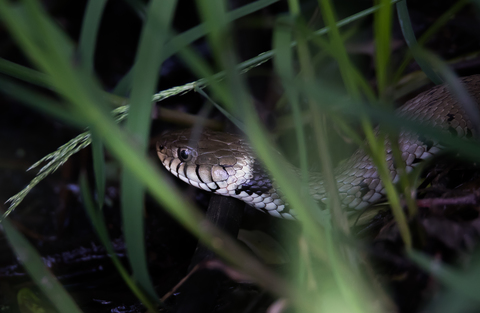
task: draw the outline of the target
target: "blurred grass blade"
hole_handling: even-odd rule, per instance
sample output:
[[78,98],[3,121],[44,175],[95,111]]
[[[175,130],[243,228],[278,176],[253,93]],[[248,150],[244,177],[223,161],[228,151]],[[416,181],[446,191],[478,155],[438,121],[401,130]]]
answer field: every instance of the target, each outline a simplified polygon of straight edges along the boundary
[[[418,46],[414,31],[412,27],[408,10],[406,0],[402,0],[396,4],[399,21],[401,28],[403,34],[407,44],[411,48],[409,49],[414,49]],[[423,71],[432,82],[438,85],[442,83],[442,79],[438,75],[432,68],[432,67],[421,58],[418,57],[414,52],[418,50],[412,50],[412,53],[416,61]]]
[[[162,51],[165,59],[169,58],[176,53],[179,49],[183,48],[206,35],[206,30],[204,24],[200,24],[180,34],[173,36],[171,40],[165,45]],[[240,18],[266,7],[280,0],[258,0],[256,1],[245,5],[228,13],[227,20],[232,21]],[[114,90],[114,93],[121,95],[127,94],[132,83],[133,73],[133,67],[122,79],[117,85]]]
[[[465,7],[470,1],[468,0],[460,0],[455,2],[451,7],[438,18],[434,22],[426,31],[422,33],[418,40],[418,45],[422,46],[436,33],[444,26],[448,23],[455,14]],[[410,62],[412,58],[411,51],[404,56],[404,59],[401,64],[396,71],[395,77],[393,82],[398,82],[401,76],[404,72]]]
[[[405,215],[400,204],[399,196],[395,189],[391,180],[386,162],[385,155],[384,144],[381,136],[376,136],[369,117],[363,109],[364,105],[360,105],[360,120],[372,158],[378,170],[379,175],[384,185],[388,199],[392,208],[392,211],[399,226],[401,236],[407,248],[411,248],[411,237]],[[348,92],[355,100],[359,101],[361,97],[355,77],[355,71],[344,46],[338,28],[335,23],[335,16],[332,5],[330,0],[318,0],[323,10],[323,15],[326,22],[331,29],[329,36],[331,39],[332,49],[336,50],[335,58],[338,62],[344,83]],[[339,211],[339,208],[335,207],[333,209]],[[341,216],[340,211],[335,214]]]
[[201,89],[197,87],[196,92],[197,92],[209,101],[218,110],[226,117],[239,129],[244,132],[245,132],[245,127],[244,123],[229,112],[216,102]]
[[[296,30],[301,34],[313,42],[313,44],[317,45],[321,51],[327,53],[333,58],[337,58],[336,51],[332,47],[325,39],[320,36],[315,36],[313,32],[309,29],[307,25],[301,21],[297,21],[296,26]],[[353,77],[354,76],[356,84],[358,84],[367,98],[372,101],[375,99],[375,95],[371,87],[360,71],[356,67],[351,67]],[[344,42],[351,36],[343,34],[345,35],[340,34],[342,38],[341,37],[341,41]],[[341,27],[339,26],[343,20],[337,23],[337,27]],[[349,30],[351,34],[355,29],[353,28]],[[323,29],[329,29],[328,27]]]
[[[185,32],[172,38],[172,40],[165,45],[165,50],[169,49],[173,45],[172,52],[183,50],[185,54],[189,50],[186,48],[188,44],[205,35],[202,24],[193,29]],[[271,59],[275,52],[271,50],[262,53],[257,56],[243,62],[238,65],[238,69],[243,73],[264,63]],[[346,18],[339,21],[336,25],[340,27],[344,26],[370,15],[380,8],[380,5],[377,5]],[[130,88],[132,72],[129,72],[129,74],[125,75],[117,86],[114,91],[115,94],[127,94]],[[185,84],[183,88],[178,88],[183,92],[191,91],[197,86],[200,88],[206,85],[210,81],[212,80],[200,79],[197,81],[189,84]],[[314,32],[316,36],[320,36],[329,32],[330,28],[329,27],[325,27]],[[220,72],[215,75],[215,78],[220,80],[224,77],[225,73]],[[160,101],[158,99],[163,99],[163,97],[158,96],[154,96],[155,101]],[[392,4],[401,0],[391,0]],[[169,58],[170,54],[169,53],[164,56]],[[210,77],[205,75],[200,77]],[[233,14],[236,10],[229,13]],[[293,41],[292,46],[296,45]],[[252,7],[255,3],[251,3]],[[227,18],[231,15],[227,14]],[[173,87],[172,90],[177,88]],[[265,2],[266,5],[269,2]]]
[[152,302],[149,298],[137,285],[116,255],[109,237],[107,228],[105,223],[99,205],[99,209],[95,209],[95,206],[89,191],[90,190],[86,176],[83,172],[80,177],[80,185],[83,202],[93,226],[100,240],[110,257],[114,265],[127,285],[142,303],[148,308],[151,313],[156,312],[154,303],[159,303],[158,301]]
[[455,271],[445,264],[442,264],[440,260],[433,259],[418,251],[412,250],[408,254],[409,258],[415,262],[420,267],[434,276],[449,288],[466,297],[477,302],[477,304],[480,304],[480,294],[478,291],[478,282],[480,279],[480,264],[473,264],[473,268],[467,273],[462,274]]
[[451,92],[466,112],[468,117],[472,123],[472,127],[473,127],[476,133],[480,133],[480,111],[477,103],[468,92],[464,86],[460,82],[457,76],[448,66],[444,65],[441,71],[446,81]]
[[388,85],[390,70],[389,64],[390,66],[391,42],[392,14],[392,7],[389,0],[380,0],[380,8],[376,12],[374,16],[375,58],[376,66],[375,65],[378,90],[380,98],[383,98],[384,94]]
[[[339,28],[336,24],[336,14],[331,0],[318,0],[319,6],[322,10],[322,16],[330,30],[328,35],[330,48],[333,53],[333,59],[337,61],[341,74],[342,79],[349,95],[356,99],[360,99],[360,92],[355,80],[354,67],[351,62],[342,39]],[[337,183],[334,174],[332,161],[328,151],[328,140],[324,126],[315,122],[314,127],[319,159],[321,163],[328,197],[328,204],[332,212],[332,218],[337,227],[345,234],[349,234],[348,222],[345,212],[342,207],[338,192]],[[318,103],[310,96],[310,108],[314,116],[318,117],[322,116],[324,112],[319,109]],[[371,128],[365,116],[362,120],[364,126],[364,130],[367,134],[367,128]],[[312,75],[303,80],[308,83],[316,78]],[[302,71],[308,70],[308,64],[302,64]],[[300,62],[302,60],[300,53]]]
[[332,47],[331,48],[335,54],[335,58],[338,62],[343,81],[348,92],[355,99],[359,99],[360,97],[358,86],[356,84],[352,70],[353,67],[349,58],[340,33],[339,28],[336,23],[336,18],[334,13],[332,4],[330,0],[318,0],[319,6],[322,10],[322,15],[326,24],[330,28],[329,35],[330,43]]
[[[385,105],[393,110],[393,105],[390,101],[392,95],[387,93],[391,77],[390,78],[391,69],[390,64],[392,29],[392,7],[388,0],[380,0],[381,7],[374,15],[375,48],[376,70],[376,78],[377,82],[379,99],[383,100]],[[386,157],[384,140],[384,136],[380,136],[375,145],[370,144],[372,152],[372,156],[378,169],[379,174],[382,179],[388,199],[392,208],[392,212],[394,216],[403,239],[406,249],[410,249],[412,245],[412,240],[407,221],[407,218],[400,203],[400,199],[390,176],[390,172],[385,161]],[[401,173],[405,166],[401,158],[401,154],[398,145],[398,137],[393,134],[390,138],[391,149],[394,155],[398,152],[395,159],[399,165],[396,170]],[[411,213],[417,212],[412,201],[409,201]],[[371,144],[375,139],[370,137],[371,133],[368,131],[367,136]],[[408,185],[406,179],[401,179],[406,188]],[[406,195],[406,199],[410,199],[410,195]],[[381,131],[383,131],[382,126],[380,123]]]
[[95,50],[98,31],[100,25],[101,19],[107,0],[89,0],[87,5],[82,23],[82,27],[80,35],[78,51],[80,55],[81,63],[83,67],[89,74],[93,73],[94,67],[94,56]]
[[424,49],[418,47],[414,49],[415,55],[425,63],[426,63],[431,67],[437,70],[441,74],[454,97],[458,100],[460,105],[465,109],[468,117],[471,121],[472,126],[478,134],[480,131],[480,111],[477,103],[467,91],[465,87],[461,84],[455,72],[443,61],[440,58]]
[[50,97],[44,95],[22,86],[9,80],[0,77],[0,90],[7,95],[17,99],[24,104],[42,113],[51,115],[56,118],[66,123],[79,128],[83,128],[87,126],[80,116],[72,115],[64,103],[59,102]]
[[[74,154],[91,144],[91,136],[90,132],[83,132],[60,147],[55,151],[45,156],[32,165],[28,170],[36,168],[45,162],[49,162],[41,168],[36,175],[36,177],[22,190],[7,200],[6,203],[10,202],[10,206],[3,216],[4,217],[8,216],[23,200],[30,191],[40,182],[49,175],[56,171],[61,166]],[[122,106],[112,111],[118,123],[121,121],[127,116],[128,106]],[[35,107],[42,104],[41,97],[30,97],[25,99],[25,104],[32,107]],[[21,100],[29,92],[19,93],[11,94]],[[78,116],[74,114],[65,114],[65,121],[68,122],[70,118]],[[55,110],[52,112],[46,110],[44,112],[55,116],[61,111]],[[81,122],[85,124],[87,122],[82,119]],[[0,89],[4,86],[0,85]],[[10,87],[9,91],[13,89]],[[3,87],[9,87],[7,85]],[[72,123],[75,125],[73,120]]]
[[[247,253],[233,240],[203,218],[202,214],[191,205],[181,193],[166,181],[157,166],[136,148],[139,148],[126,133],[115,122],[111,115],[106,111],[103,100],[96,92],[98,87],[93,80],[86,80],[81,71],[75,71],[67,53],[51,39],[42,42],[51,53],[59,58],[54,64],[62,68],[53,67],[42,58],[38,59],[39,66],[52,76],[55,86],[59,88],[59,94],[69,100],[73,110],[76,114],[80,114],[96,133],[100,136],[110,153],[121,162],[124,167],[133,173],[138,180],[147,187],[153,197],[188,230],[196,236],[216,253],[245,272],[261,286],[275,294],[284,297],[290,297],[296,292]],[[5,0],[0,0],[0,14],[10,31],[16,35],[18,30],[15,25],[25,22],[10,17],[13,9]],[[37,54],[38,35],[45,35],[41,32],[36,36],[26,37],[19,41],[20,46],[25,54],[32,60],[39,58]],[[35,18],[41,23],[48,19],[46,13],[36,6],[37,13],[41,16]],[[89,134],[84,134],[85,141],[89,141]],[[69,84],[60,84],[65,79]],[[303,295],[299,294],[297,298],[302,299]]]
[[140,0],[122,0],[125,2],[129,5],[131,6],[131,7],[136,13],[140,18],[140,19],[144,20],[146,15],[146,4]]
[[[164,56],[162,50],[167,37],[174,14],[174,10],[176,6],[176,1],[153,0],[148,7],[146,21],[142,30],[133,71],[134,76],[129,113],[126,123],[126,129],[134,136],[136,149],[141,153],[146,153],[151,121],[152,102],[151,97],[155,90]],[[121,205],[125,239],[129,258],[135,279],[153,300],[157,297],[148,272],[145,247],[143,217],[145,188],[128,168],[123,168],[121,180]]]
[[[253,108],[250,97],[247,95],[245,83],[236,71],[236,57],[233,49],[233,45],[228,34],[228,26],[225,22],[225,8],[214,4],[208,0],[198,0],[197,2],[202,18],[209,30],[208,39],[210,43],[217,62],[218,66],[224,70],[226,74],[226,87],[231,97],[225,99],[230,102],[228,106],[234,108],[238,117],[245,121],[247,134],[252,141],[255,140],[262,142],[261,146],[269,152],[273,152],[268,156],[278,155],[269,148],[268,140],[264,136],[263,129],[259,129],[259,122]],[[312,312],[312,302],[302,298],[303,293],[297,292],[294,297],[290,298],[292,302],[299,311]],[[298,180],[296,176],[289,171],[289,167],[284,165],[281,170],[286,174],[290,174],[289,184]],[[319,221],[325,222],[326,221],[317,217],[309,220],[316,225],[316,233],[319,234]],[[309,197],[303,197],[301,192],[295,195],[295,199],[301,202],[305,199],[310,201]],[[286,190],[287,200],[291,200],[290,195]],[[316,242],[320,243],[322,238],[320,236]],[[254,142],[254,149],[258,152],[257,148]],[[321,211],[317,210],[318,215],[321,215]],[[295,191],[299,189],[297,183]],[[296,204],[289,201],[291,205]],[[269,162],[265,163],[267,167]],[[266,160],[266,158],[261,159]]]
[[462,294],[460,294],[455,290],[448,289],[448,290],[442,292],[441,290],[439,296],[435,296],[431,303],[426,307],[425,312],[445,313],[449,313],[453,312],[458,313],[465,313],[476,312],[478,309],[478,302],[466,297]]
[[[90,132],[84,132],[58,148],[57,150],[43,157],[30,167],[29,170],[37,167],[44,162],[48,162],[37,174],[37,176],[22,190],[7,200],[7,203],[10,202],[10,206],[4,215],[4,217],[9,215],[23,200],[28,193],[41,181],[46,177],[54,172],[69,159],[69,157],[91,144],[91,139]],[[11,93],[12,96],[17,97],[21,101],[25,101],[26,104],[32,107],[38,107],[44,112],[60,118],[66,122],[70,122],[75,125],[77,117],[83,124],[77,126],[83,128],[87,125],[80,115],[67,113],[63,114],[61,111],[49,109],[49,106],[45,105],[45,110],[42,105],[43,104],[42,97],[26,97],[30,92],[21,88],[19,92]],[[204,86],[209,82],[205,79],[201,79],[194,82],[165,90],[154,95],[152,101],[161,101],[173,96],[194,90],[199,86]],[[118,123],[127,117],[129,110],[129,105],[124,105],[115,109],[111,112]],[[0,86],[0,90],[4,90],[8,93],[17,89],[11,88],[6,83]],[[178,118],[178,112],[174,115]],[[47,99],[48,104],[51,99]]]
[[0,58],[0,72],[24,81],[30,83],[43,87],[49,88],[51,87],[51,83],[47,75],[45,74],[12,62],[2,58]]
[[307,152],[304,129],[301,116],[301,109],[299,101],[299,95],[297,90],[291,82],[296,78],[293,71],[293,55],[291,47],[292,37],[292,19],[285,17],[280,17],[276,22],[276,26],[274,30],[273,43],[273,47],[276,52],[273,62],[276,71],[281,79],[290,105],[291,105],[295,129],[298,150],[300,162],[301,176],[304,182],[308,181],[308,169]]
[[[373,295],[366,291],[366,282],[362,280],[356,267],[358,256],[354,248],[347,245],[338,243],[331,232],[325,232],[326,240],[327,256],[331,265],[331,271],[342,300],[345,301],[345,309],[354,312],[361,312],[373,309],[369,300]],[[332,0],[318,0],[319,6],[322,10],[322,16],[326,25],[330,28],[329,37],[330,47],[334,54],[334,58],[338,63],[343,81],[348,93],[354,100],[359,101],[361,96],[355,73],[355,69],[348,54],[336,21],[336,14]],[[341,206],[331,161],[327,150],[327,136],[320,126],[314,126],[316,134],[320,158],[328,195],[332,212],[332,219],[345,234],[349,234],[348,221]],[[367,116],[362,112],[360,116],[362,127],[368,139],[373,134],[373,129]],[[311,98],[313,112],[320,112],[317,102],[321,103],[325,100]],[[371,138],[367,141],[373,150],[376,138]],[[314,82],[315,76],[303,81],[305,83]],[[376,164],[377,168],[382,164]],[[308,66],[304,65],[302,70]]]
[[[335,91],[325,82],[319,80],[311,83],[295,83],[297,88],[315,98],[322,106],[322,110],[327,110],[329,114],[341,111],[349,119],[353,121],[359,121],[362,114],[366,114],[375,122],[381,123],[390,127],[388,128],[399,130],[404,129],[424,136],[440,142],[443,145],[461,154],[463,158],[476,162],[480,162],[480,145],[475,141],[449,136],[445,136],[445,132],[428,125],[424,125],[418,121],[413,121],[397,115],[391,110],[382,109],[381,106],[370,107],[365,105],[361,102],[357,102],[352,100],[345,100],[340,93],[340,91]],[[333,107],[332,103],[336,104]]]
[[[205,35],[204,25],[202,24],[172,38],[172,40],[165,45],[165,59],[172,55],[183,47],[185,47],[189,44]],[[272,0],[266,0],[262,1],[257,1],[244,6],[227,13],[227,20],[232,21],[254,11],[267,6],[275,2]],[[274,51],[270,50],[262,53],[255,57],[243,62],[238,66],[239,70],[248,70],[264,63],[273,57]],[[346,18],[338,21],[337,26],[340,27],[344,26],[372,14],[382,6],[377,5]],[[132,78],[132,73],[131,71],[124,76],[115,89],[114,94],[127,94]],[[329,32],[329,27],[325,27],[314,32],[317,36],[323,35]],[[401,0],[391,0],[392,4]],[[223,75],[219,75],[220,79]]]
[[78,313],[82,312],[69,294],[68,294],[60,283],[44,264],[42,259],[35,249],[23,235],[14,228],[9,219],[3,219],[1,225],[11,247],[14,251],[18,259],[22,264],[34,282],[51,302],[59,312],[65,312]]

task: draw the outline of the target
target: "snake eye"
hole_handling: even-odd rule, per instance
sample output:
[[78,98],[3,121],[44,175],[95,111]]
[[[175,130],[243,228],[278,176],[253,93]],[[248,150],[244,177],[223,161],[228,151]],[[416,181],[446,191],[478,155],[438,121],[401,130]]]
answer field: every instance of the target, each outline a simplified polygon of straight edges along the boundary
[[191,150],[186,148],[179,148],[178,151],[178,156],[181,161],[186,162],[191,160],[192,156]]

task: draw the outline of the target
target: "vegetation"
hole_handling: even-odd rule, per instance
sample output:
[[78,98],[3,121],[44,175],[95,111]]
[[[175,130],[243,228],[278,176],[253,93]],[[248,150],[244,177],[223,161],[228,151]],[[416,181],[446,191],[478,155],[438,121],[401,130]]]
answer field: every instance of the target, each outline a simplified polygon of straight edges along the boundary
[[[399,189],[390,180],[385,161],[384,140],[386,134],[393,136],[402,127],[423,133],[448,144],[470,160],[479,161],[480,147],[475,143],[448,138],[434,129],[405,120],[393,114],[392,103],[396,96],[394,89],[406,66],[392,67],[391,48],[394,13],[398,12],[403,34],[411,49],[404,58],[404,65],[413,57],[433,83],[448,82],[460,96],[466,94],[455,82],[456,76],[443,61],[422,47],[427,38],[415,39],[405,1],[378,0],[374,7],[339,21],[332,0],[317,0],[324,28],[312,29],[301,10],[302,4],[297,0],[288,0],[289,12],[278,16],[273,26],[273,49],[243,63],[239,62],[231,22],[268,6],[277,0],[259,0],[229,12],[224,1],[196,0],[202,25],[178,35],[171,26],[177,1],[152,0],[144,8],[140,2],[128,1],[145,15],[134,67],[120,82],[113,94],[104,91],[94,72],[94,53],[97,34],[107,0],[89,0],[85,13],[79,43],[74,43],[35,0],[12,1],[0,0],[0,20],[34,67],[29,69],[0,58],[0,71],[11,77],[0,77],[0,90],[25,104],[81,129],[89,129],[31,167],[46,163],[30,185],[10,199],[11,206],[2,219],[3,229],[13,249],[35,282],[59,312],[81,312],[75,302],[46,268],[36,251],[12,224],[8,214],[19,205],[28,192],[44,178],[64,164],[71,155],[91,144],[94,163],[94,198],[85,173],[80,180],[83,201],[94,228],[123,278],[141,302],[153,313],[161,303],[148,275],[144,237],[143,204],[146,191],[182,225],[229,264],[276,297],[287,299],[288,305],[300,312],[384,312],[392,310],[388,295],[376,285],[374,275],[364,269],[364,259],[350,231],[348,217],[341,208],[335,185],[332,156],[328,150],[329,136],[324,124],[311,121],[334,120],[340,131],[371,153],[386,187],[389,202],[404,244],[403,251],[411,260],[443,282],[447,296],[430,304],[437,312],[442,310],[442,301],[450,300],[448,309],[457,312],[466,308],[465,300],[478,308],[480,297],[476,291],[480,262],[473,262],[467,272],[459,272],[417,250],[410,222],[418,210],[409,195],[417,186],[419,171],[402,177]],[[202,213],[166,180],[158,164],[146,156],[150,132],[152,101],[160,102],[170,97],[192,91],[207,92],[216,105],[241,128],[295,210],[302,225],[302,233],[298,241],[300,256],[290,278],[282,277],[260,262],[236,242],[203,218]],[[295,141],[302,177],[286,172],[286,159],[268,157],[274,154],[271,137],[256,113],[245,73],[270,60],[284,90],[285,111],[292,112],[288,119],[294,124]],[[102,213],[106,185],[104,147],[122,165],[121,202],[124,233],[132,273],[125,268],[115,255]],[[345,41],[355,33],[354,22],[372,16],[375,47],[375,90],[347,52]],[[309,164],[306,137],[314,138],[317,156],[323,169],[330,197],[326,211],[322,211],[313,199],[306,196]],[[161,64],[171,55],[177,55],[199,79],[195,82],[156,93]],[[334,62],[344,86],[335,86],[319,75],[316,64],[320,58]],[[205,35],[214,61],[211,65],[190,44]],[[458,1],[425,34],[431,35],[468,1]],[[118,95],[130,94],[123,105],[110,112],[113,104],[118,106]],[[365,143],[351,124],[359,124],[366,138]],[[374,134],[374,127],[379,122],[382,132],[377,138]],[[405,210],[401,199],[405,199],[409,209]],[[24,85],[13,78],[29,82]]]

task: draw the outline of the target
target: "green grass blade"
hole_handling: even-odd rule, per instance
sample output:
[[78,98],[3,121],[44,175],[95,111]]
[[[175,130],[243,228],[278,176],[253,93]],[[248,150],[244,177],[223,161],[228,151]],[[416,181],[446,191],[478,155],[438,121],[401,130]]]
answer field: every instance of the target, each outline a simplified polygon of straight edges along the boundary
[[[452,5],[449,9],[438,18],[435,21],[418,39],[418,45],[423,46],[427,41],[429,39],[436,33],[459,11],[466,5],[471,1],[468,0],[459,0]],[[407,53],[402,63],[398,68],[395,75],[394,82],[398,81],[403,73],[410,62],[412,58],[411,53]]]
[[288,101],[291,106],[295,128],[298,153],[299,151],[300,166],[302,178],[305,182],[308,181],[308,163],[307,159],[305,135],[301,115],[301,110],[299,100],[299,95],[296,88],[290,83],[295,79],[293,69],[293,64],[291,44],[292,40],[291,35],[292,29],[290,26],[292,22],[291,19],[285,18],[279,18],[276,23],[273,40],[273,48],[277,51],[273,60],[275,69],[282,81]]
[[43,293],[51,302],[59,312],[65,312],[78,313],[82,312],[75,302],[52,273],[47,268],[44,264],[42,259],[33,246],[29,242],[11,223],[9,219],[3,219],[1,225],[9,243],[17,256],[18,260],[21,262],[33,281],[40,289]]
[[[146,22],[142,31],[134,69],[134,76],[129,114],[126,124],[126,129],[134,136],[137,152],[146,153],[147,145],[151,122],[151,115],[152,107],[151,96],[154,92],[158,81],[160,66],[163,61],[162,49],[166,40],[177,1],[169,1],[153,0],[148,8]],[[144,186],[138,180],[132,172],[124,167],[121,180],[121,202],[122,214],[127,251],[135,279],[149,295],[153,300],[157,297],[148,273],[144,237],[143,213],[144,207]]]
[[[330,114],[334,114],[340,111],[349,119],[353,121],[359,121],[362,114],[366,114],[375,122],[381,123],[386,126],[388,125],[390,130],[399,130],[404,129],[414,133],[421,134],[433,140],[439,141],[442,145],[459,153],[467,160],[478,162],[480,161],[480,145],[474,141],[450,136],[446,136],[445,132],[427,125],[423,125],[417,121],[413,121],[397,115],[391,110],[384,109],[379,105],[374,107],[366,106],[361,102],[350,100],[345,100],[342,96],[341,91],[335,91],[326,82],[318,80],[317,81],[308,83],[295,83],[296,87],[303,92],[308,94],[316,99],[322,106],[322,110],[326,110]],[[428,59],[434,59],[431,55]]]
[[[154,95],[154,101],[161,101],[171,96],[195,90],[195,88],[203,88],[213,81],[211,78],[207,79],[203,78],[196,81],[177,87],[166,90]],[[237,69],[242,73],[248,72],[251,69],[261,65],[271,59],[274,55],[275,51],[271,50],[262,53],[257,56],[243,62],[239,64]],[[183,34],[179,34],[170,42],[178,47],[174,50],[182,51],[183,54],[183,59],[188,62],[194,58],[199,62],[205,64],[204,60],[193,55],[189,49],[187,48],[188,42],[184,41]],[[372,14],[381,7],[377,5],[341,20],[337,24],[338,28],[344,26]],[[225,73],[221,72],[214,74],[210,71],[201,70],[199,66],[196,65],[197,61],[193,61],[189,63],[189,67],[198,68],[196,71],[198,77],[213,77],[217,80],[224,79]],[[328,33],[330,28],[329,27],[325,27],[314,32],[317,37]],[[395,3],[401,0],[392,0],[391,3]],[[293,41],[292,46],[297,45]],[[356,80],[357,78],[358,74],[355,74]],[[228,101],[224,104],[231,103]],[[184,47],[183,51],[180,47]]]
[[392,7],[389,0],[380,0],[380,8],[376,12],[374,16],[374,27],[375,45],[376,77],[379,94],[382,98],[388,85],[389,74],[390,70],[389,66],[391,50],[390,51],[391,43],[392,13]]
[[[343,81],[348,92],[354,99],[359,99],[360,93],[354,75],[355,71],[349,58],[338,27],[336,24],[336,15],[332,4],[330,0],[318,0],[319,6],[322,10],[322,16],[326,24],[330,29],[329,36],[330,48],[334,55],[334,59],[338,62]],[[331,158],[328,152],[328,140],[324,126],[315,123],[314,127],[316,135],[318,154],[321,162],[329,201],[328,205],[332,211],[332,216],[333,220],[340,230],[347,234],[349,233],[348,221],[345,212],[342,208],[338,192],[337,183],[334,176]],[[318,103],[311,98],[311,103],[310,107],[314,116],[319,117],[323,114],[318,107]],[[364,127],[364,131],[369,127],[366,118],[363,118]],[[311,81],[315,79],[313,75],[306,77],[305,82]],[[302,65],[302,70],[308,69],[308,63]],[[302,62],[302,56],[299,52],[300,58]]]
[[340,69],[345,86],[350,95],[356,99],[359,99],[360,96],[358,88],[354,79],[354,76],[352,72],[352,65],[350,61],[336,22],[336,19],[332,4],[330,0],[318,0],[319,6],[322,10],[322,15],[324,19],[326,24],[330,28],[329,36],[330,42],[332,46],[332,49],[336,56],[335,58],[339,64]]
[[450,89],[452,93],[463,107],[467,113],[469,118],[472,122],[473,126],[477,132],[480,131],[480,111],[476,102],[468,93],[463,85],[461,85],[456,74],[440,58],[424,49],[418,47],[413,50],[418,59],[427,64],[441,74]]
[[24,81],[30,83],[43,87],[47,87],[47,88],[51,87],[51,83],[49,80],[48,76],[43,73],[34,70],[20,65],[4,59],[0,57],[0,72]]
[[468,273],[460,274],[445,264],[443,264],[439,261],[431,258],[420,252],[413,250],[408,253],[409,258],[415,262],[419,266],[426,271],[430,273],[451,289],[456,291],[458,294],[480,303],[480,295],[478,292],[478,282],[480,279],[480,267],[478,263],[473,265],[474,266]]
[[85,174],[81,174],[80,179],[80,185],[82,197],[87,213],[98,236],[115,266],[127,285],[142,303],[148,308],[151,313],[156,312],[154,302],[150,301],[149,297],[141,289],[130,276],[130,275],[116,255],[109,237],[107,228],[100,209],[95,209],[95,205],[89,191],[88,181]]
[[43,113],[51,115],[58,119],[71,125],[80,128],[86,127],[86,123],[79,117],[71,114],[65,104],[59,102],[49,97],[25,87],[23,87],[7,79],[0,77],[0,89],[3,93],[15,98],[30,107]]
[[[68,54],[57,50],[60,46],[50,45],[52,41],[46,41],[42,44],[47,44],[47,49],[51,49],[60,59],[55,64],[68,64],[68,68],[61,68],[62,72],[48,64],[40,62],[39,64],[48,69],[48,74],[52,75],[52,80],[56,82],[63,78],[76,85],[58,84],[59,88],[67,88],[59,90],[60,95],[70,100],[75,113],[82,115],[92,128],[101,138],[112,155],[120,161],[125,168],[134,173],[136,179],[145,185],[155,199],[186,228],[222,257],[247,273],[263,287],[278,295],[288,297],[293,291],[267,269],[241,249],[235,242],[208,222],[203,220],[202,215],[182,196],[180,192],[169,184],[164,178],[156,165],[139,152],[132,140],[115,122],[106,110],[101,97],[96,92],[94,81],[84,81],[81,73],[73,70]],[[31,59],[37,58],[29,48],[39,42],[32,37],[26,37],[20,46]],[[0,13],[2,17],[11,15],[12,7],[4,0],[0,0]],[[18,24],[18,20],[6,18],[10,30],[15,33],[16,29],[9,23]],[[43,19],[47,17],[43,10],[38,10]],[[87,142],[89,137],[85,136]]]
[[197,92],[210,102],[218,110],[233,123],[236,127],[244,132],[245,132],[245,126],[243,122],[238,119],[233,115],[222,107],[221,105],[216,102],[201,89],[197,88]]
[[[408,10],[406,0],[402,0],[396,4],[398,16],[402,32],[406,41],[408,46],[412,49],[416,48],[418,46],[416,38],[412,27]],[[437,84],[441,84],[443,81],[427,62],[417,56],[413,50],[412,52],[415,59],[421,68],[433,83]]]
[[[360,112],[360,117],[362,128],[366,136],[370,151],[375,164],[379,170],[379,174],[384,184],[389,201],[396,220],[399,225],[400,232],[407,248],[411,247],[411,236],[406,222],[406,218],[399,201],[399,197],[391,181],[385,159],[384,155],[383,142],[382,138],[375,136],[370,119],[364,112]],[[360,95],[359,88],[356,81],[356,76],[341,38],[338,28],[335,23],[335,16],[332,5],[330,0],[318,0],[323,10],[323,15],[327,24],[331,29],[329,36],[331,39],[332,48],[335,52],[337,62],[338,61],[343,80],[349,94],[355,99],[360,99]],[[336,216],[341,216],[339,211]],[[334,207],[334,209],[341,210],[339,209]]]
[[[380,0],[380,9],[375,13],[374,20],[375,43],[376,51],[375,57],[376,61],[376,75],[379,98],[385,100],[389,99],[386,92],[389,85],[390,73],[390,57],[392,18],[392,10],[391,3],[387,0]],[[371,155],[381,178],[394,216],[398,226],[405,245],[406,249],[410,249],[412,245],[412,238],[409,229],[406,216],[400,203],[400,198],[391,179],[389,170],[386,161],[385,146],[384,141],[385,137],[381,135],[376,138],[370,126],[364,127],[366,137],[370,147]],[[397,150],[398,142],[392,142],[393,150]],[[389,102],[387,107],[392,107]]]
[[[175,54],[179,50],[183,48],[204,36],[206,33],[205,25],[201,24],[173,37],[163,48],[163,54],[165,59]],[[259,0],[243,6],[228,13],[227,18],[228,21],[233,21],[240,18],[266,7],[280,0]],[[131,69],[122,79],[117,85],[114,91],[115,94],[127,94],[132,83],[133,73]]]
[[82,24],[79,43],[78,51],[80,55],[81,63],[85,70],[89,73],[93,73],[94,67],[94,56],[95,50],[98,31],[100,24],[102,15],[107,2],[107,0],[92,0],[88,1],[85,13]]
[[102,137],[108,149],[122,164],[126,168],[136,175],[135,177],[145,185],[153,197],[188,230],[200,239],[205,244],[214,250],[217,254],[249,274],[255,281],[275,294],[288,296],[290,292],[283,283],[271,274],[269,270],[260,265],[258,261],[249,256],[241,249],[226,235],[218,230],[207,221],[203,219],[202,214],[191,205],[179,191],[170,185],[158,168],[152,162],[139,152],[120,128],[111,120],[104,116],[100,120],[101,113],[93,107],[89,111],[89,120],[93,121],[95,129]]
[[[247,134],[250,139],[259,141],[261,136],[263,139],[261,147],[273,153],[268,156],[277,155],[277,153],[271,151],[269,142],[264,136],[263,130],[256,119],[251,100],[246,91],[245,83],[236,71],[236,57],[233,48],[232,42],[228,40],[228,26],[225,21],[225,9],[221,6],[215,5],[211,2],[207,0],[199,0],[197,3],[203,19],[210,32],[209,33],[208,39],[211,44],[211,48],[214,52],[218,66],[224,69],[226,74],[226,85],[222,88],[227,88],[227,92],[233,96],[227,99],[231,101],[228,106],[236,109],[235,113],[245,121]],[[305,299],[302,293],[297,292],[290,300],[301,310],[308,311],[312,310],[311,303]],[[299,180],[288,170],[288,166],[283,165],[281,171],[291,173],[289,182]],[[299,201],[308,200],[308,197],[302,197],[302,193],[297,193],[295,196]],[[325,223],[326,221],[317,217],[311,220],[318,226],[318,221],[320,220]],[[298,191],[300,185],[296,185],[295,191]],[[321,215],[321,211],[317,210],[316,212]],[[253,148],[257,149],[255,143]]]

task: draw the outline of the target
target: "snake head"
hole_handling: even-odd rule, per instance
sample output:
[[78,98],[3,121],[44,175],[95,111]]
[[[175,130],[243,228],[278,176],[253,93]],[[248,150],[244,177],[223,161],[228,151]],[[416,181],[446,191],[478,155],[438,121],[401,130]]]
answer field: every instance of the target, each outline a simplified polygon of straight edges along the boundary
[[222,133],[206,130],[198,134],[194,134],[189,128],[188,130],[172,131],[163,134],[161,138],[157,143],[157,153],[163,165],[173,174],[184,181],[196,187],[210,191],[220,193],[227,193],[231,190],[235,189],[247,180],[253,177],[250,168],[254,161],[253,154],[250,147],[244,139],[234,134]]
[[206,130],[200,133],[193,133],[189,130],[165,132],[157,143],[157,153],[164,167],[180,179],[198,188],[226,196],[238,198],[250,205],[272,215],[292,218],[291,214],[287,212],[283,201],[275,190],[269,177],[255,157],[251,147],[245,139],[237,135]]

